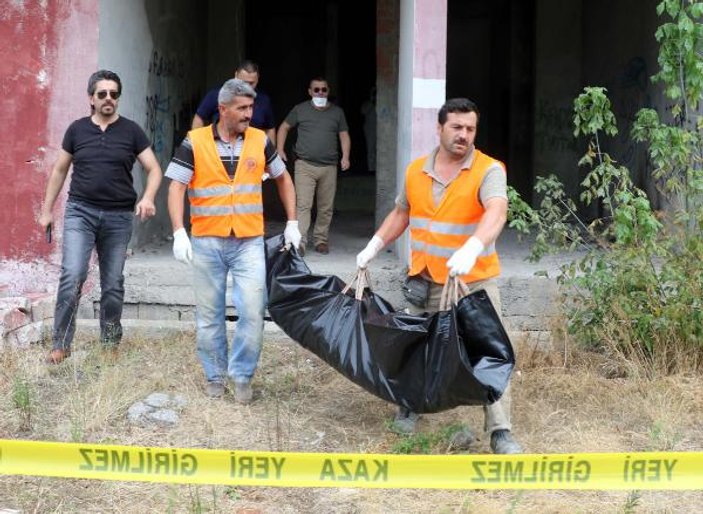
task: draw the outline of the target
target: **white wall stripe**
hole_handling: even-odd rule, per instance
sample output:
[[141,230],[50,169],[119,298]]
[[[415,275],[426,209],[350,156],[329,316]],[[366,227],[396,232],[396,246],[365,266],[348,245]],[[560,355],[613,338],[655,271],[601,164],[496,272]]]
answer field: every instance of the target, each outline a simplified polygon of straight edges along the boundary
[[446,91],[446,80],[442,79],[433,79],[413,78],[413,87],[412,104],[413,108],[440,108],[445,101]]

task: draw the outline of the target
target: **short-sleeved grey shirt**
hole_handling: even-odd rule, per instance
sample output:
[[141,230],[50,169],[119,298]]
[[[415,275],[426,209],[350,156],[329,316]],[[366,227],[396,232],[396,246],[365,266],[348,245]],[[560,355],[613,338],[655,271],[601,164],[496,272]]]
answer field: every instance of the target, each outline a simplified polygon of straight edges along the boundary
[[[488,199],[496,197],[507,199],[507,179],[505,171],[499,162],[495,161],[488,169],[481,184],[479,191],[480,202],[484,204]],[[441,201],[449,185],[455,180],[456,176],[452,177],[446,181],[437,175],[434,169],[438,148],[435,148],[427,157],[423,165],[423,171],[433,179],[432,184],[432,189],[433,199],[436,206]],[[403,184],[395,201],[396,205],[407,211],[409,208],[405,185]],[[476,153],[472,150],[467,157],[459,171],[466,169],[470,169],[473,163]]]
[[349,131],[343,109],[331,103],[328,108],[321,110],[314,108],[311,101],[307,101],[294,106],[284,121],[291,127],[297,127],[297,137],[294,149],[297,157],[312,164],[323,165],[332,165],[337,163],[340,157],[338,139],[339,133]]

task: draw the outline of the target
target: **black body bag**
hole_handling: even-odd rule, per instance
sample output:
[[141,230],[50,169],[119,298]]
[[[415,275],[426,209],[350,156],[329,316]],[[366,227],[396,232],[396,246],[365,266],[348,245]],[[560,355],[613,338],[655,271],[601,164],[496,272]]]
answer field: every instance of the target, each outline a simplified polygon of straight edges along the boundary
[[266,240],[267,276],[270,315],[286,334],[329,364],[346,377],[378,397],[418,412],[435,412],[461,405],[487,405],[499,399],[508,384],[515,360],[510,341],[485,291],[478,291],[456,301],[463,292],[458,281],[449,281],[442,301],[448,309],[432,315],[414,316],[395,311],[389,303],[368,289],[365,272],[357,273],[355,289],[335,276],[314,275],[295,251],[283,249],[283,236],[275,236]]

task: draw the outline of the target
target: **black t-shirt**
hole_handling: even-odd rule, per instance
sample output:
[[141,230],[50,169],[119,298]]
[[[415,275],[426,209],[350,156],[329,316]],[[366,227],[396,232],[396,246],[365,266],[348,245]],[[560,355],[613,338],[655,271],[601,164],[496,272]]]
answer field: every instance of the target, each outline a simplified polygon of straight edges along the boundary
[[73,156],[73,171],[69,191],[69,198],[96,207],[108,210],[130,210],[134,208],[137,196],[133,186],[132,168],[138,155],[150,146],[150,141],[142,129],[134,122],[121,116],[114,122],[109,124],[104,132],[88,117],[78,119],[71,124],[65,133],[62,148]]

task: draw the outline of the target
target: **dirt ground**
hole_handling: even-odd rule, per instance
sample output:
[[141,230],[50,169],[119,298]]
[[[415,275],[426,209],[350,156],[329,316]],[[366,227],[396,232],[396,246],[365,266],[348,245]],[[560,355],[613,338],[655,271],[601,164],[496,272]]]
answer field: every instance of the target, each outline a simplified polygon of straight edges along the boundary
[[[387,428],[394,407],[368,394],[283,335],[267,333],[261,364],[254,382],[256,400],[249,406],[237,406],[230,395],[217,401],[205,397],[202,371],[195,355],[193,333],[185,333],[176,340],[127,340],[115,362],[89,341],[76,341],[74,354],[65,364],[49,369],[41,362],[47,348],[3,349],[0,360],[0,438],[172,447],[321,452],[392,453],[407,445],[408,439],[394,434]],[[0,479],[0,512],[145,513],[149,512],[304,513],[430,512],[435,513],[656,513],[703,512],[703,492],[666,492],[389,490],[168,485],[3,475]],[[700,451],[703,447],[703,386],[699,377],[680,376],[651,380],[614,378],[597,355],[571,351],[566,363],[560,354],[549,355],[518,348],[519,368],[513,378],[513,422],[515,435],[529,453],[648,451]],[[139,427],[129,424],[126,414],[130,405],[155,391],[180,393],[189,401],[176,428]],[[464,422],[480,436],[470,453],[489,453],[487,438],[480,432],[483,418],[480,407],[464,407],[423,417],[419,427],[424,435],[440,434],[444,427]],[[446,439],[433,437],[431,453],[450,453]],[[27,401],[18,400],[18,390],[24,391]]]

